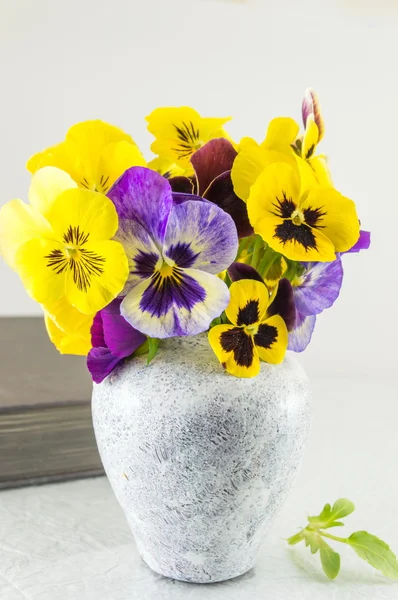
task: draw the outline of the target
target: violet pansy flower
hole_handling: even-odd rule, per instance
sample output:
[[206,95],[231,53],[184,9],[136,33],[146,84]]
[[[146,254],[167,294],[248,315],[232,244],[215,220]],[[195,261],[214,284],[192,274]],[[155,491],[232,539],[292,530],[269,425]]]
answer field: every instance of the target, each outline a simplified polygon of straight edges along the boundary
[[335,261],[328,263],[303,263],[305,270],[303,274],[292,282],[294,300],[296,308],[296,321],[293,329],[289,334],[289,342],[288,349],[297,352],[303,351],[308,345],[312,336],[316,321],[316,315],[333,305],[339,294],[341,288],[343,277],[343,269],[341,259],[338,257]]
[[119,229],[115,237],[124,247],[129,263],[129,277],[122,295],[121,314],[134,328],[151,337],[162,338],[197,334],[206,330],[213,319],[219,316],[229,303],[229,292],[225,283],[215,275],[228,268],[237,254],[238,242],[237,232],[232,218],[217,206],[209,202],[195,201],[188,195],[186,202],[174,203],[170,182],[156,172],[140,167],[132,167],[125,172],[108,193],[116,208],[119,218]]
[[121,299],[117,298],[106,307],[97,313],[94,319],[91,330],[93,347],[90,351],[87,358],[87,365],[90,372],[95,383],[101,383],[114,369],[122,360],[135,352],[146,340],[146,336],[136,330],[121,316],[120,311]]

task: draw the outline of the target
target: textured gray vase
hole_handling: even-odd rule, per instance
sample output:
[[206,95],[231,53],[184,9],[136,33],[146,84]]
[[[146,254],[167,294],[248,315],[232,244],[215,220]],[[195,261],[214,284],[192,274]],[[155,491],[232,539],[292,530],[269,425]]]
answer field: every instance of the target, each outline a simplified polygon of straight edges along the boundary
[[98,446],[107,475],[132,530],[142,559],[157,573],[176,579],[200,583],[222,581],[243,574],[254,566],[261,542],[276,512],[283,502],[301,461],[310,424],[309,387],[308,379],[297,361],[290,356],[279,366],[262,365],[261,375],[253,379],[238,379],[225,374],[212,352],[205,336],[165,340],[154,362],[147,368],[145,357],[129,361],[99,385],[93,385],[93,419]]

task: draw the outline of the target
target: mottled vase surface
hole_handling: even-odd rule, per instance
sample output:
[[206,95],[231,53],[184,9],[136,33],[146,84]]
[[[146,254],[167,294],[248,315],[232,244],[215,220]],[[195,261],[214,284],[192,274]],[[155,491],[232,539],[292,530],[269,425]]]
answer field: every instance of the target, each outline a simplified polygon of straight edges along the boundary
[[165,340],[154,362],[147,368],[146,357],[130,360],[99,385],[93,385],[93,419],[98,446],[109,481],[130,525],[142,558],[156,572],[175,579],[200,583],[222,581],[244,573],[253,567],[265,533],[282,503],[300,465],[310,425],[310,391],[307,377],[298,362],[291,355],[279,366],[262,365],[261,374],[254,379],[238,379],[224,373],[209,347],[205,336]]

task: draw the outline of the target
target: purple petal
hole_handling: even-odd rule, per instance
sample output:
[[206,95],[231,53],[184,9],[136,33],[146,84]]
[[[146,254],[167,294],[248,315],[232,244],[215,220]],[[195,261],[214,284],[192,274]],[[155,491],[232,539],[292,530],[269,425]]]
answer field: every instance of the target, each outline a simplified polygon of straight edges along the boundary
[[298,312],[296,314],[296,321],[294,329],[289,334],[289,339],[288,350],[296,352],[302,352],[307,347],[311,340],[316,321],[316,315],[309,316],[305,316]]
[[104,336],[103,324],[101,310],[95,316],[91,328],[91,342],[93,347],[106,347]]
[[[189,255],[189,266],[210,273],[217,274],[228,268],[236,257],[238,246],[238,240],[236,228],[231,217],[213,203],[189,201],[173,207],[170,215],[163,250],[165,256],[170,258],[174,255],[176,247],[183,248]],[[194,261],[191,260],[194,255]]]
[[302,119],[304,127],[305,129],[307,121],[307,120],[310,115],[313,114],[314,110],[313,102],[312,91],[309,87],[305,92],[302,104]]
[[319,101],[318,97],[316,93],[312,88],[308,88],[305,93],[302,105],[302,117],[304,126],[306,129],[307,120],[310,115],[313,115],[313,118],[318,128],[319,137],[318,140],[319,141],[323,138],[324,132],[324,123],[322,115]]
[[135,352],[146,340],[146,336],[133,328],[124,318],[120,313],[120,307],[122,300],[118,298],[114,300],[105,308],[101,312],[104,333],[105,345],[115,357],[122,358],[129,356]]
[[371,234],[370,232],[361,230],[359,238],[355,245],[346,253],[352,253],[357,252],[368,249],[370,247],[371,239]]
[[234,161],[237,155],[237,152],[229,141],[223,138],[217,138],[208,142],[201,148],[194,153],[191,158],[191,162],[195,170],[199,186],[198,192],[200,196],[205,192],[213,180],[224,172],[231,170]]
[[332,306],[339,294],[341,288],[343,277],[343,267],[340,257],[334,261],[329,263],[306,263],[306,271],[302,277],[300,285],[293,285],[294,299],[297,310],[303,315],[315,315]]
[[290,281],[286,279],[283,279],[279,281],[277,292],[272,303],[267,310],[267,315],[272,316],[278,314],[283,318],[286,324],[288,331],[290,331],[294,328],[296,320],[296,309],[294,300],[293,289]]
[[161,244],[164,239],[168,220],[173,203],[170,184],[166,179],[154,171],[143,167],[131,167],[119,178],[108,193],[108,197],[113,201],[120,219],[126,219],[137,221],[148,233],[156,243]]
[[92,348],[87,357],[87,367],[91,374],[93,381],[98,384],[102,382],[113,370],[120,363],[121,359],[112,355],[109,349],[101,347],[102,348]]
[[259,281],[262,283],[265,283],[263,279],[257,271],[251,266],[243,263],[235,262],[230,265],[228,269],[228,274],[232,282],[238,281],[242,279],[249,279]]
[[186,194],[193,194],[195,189],[195,185],[194,181],[190,178],[182,176],[176,176],[169,179],[169,181],[172,191],[174,192]]
[[158,277],[155,283],[154,279],[145,281],[133,288],[122,302],[121,311],[124,317],[137,329],[152,337],[165,338],[176,336],[194,335],[207,330],[212,320],[220,315],[229,303],[229,291],[225,283],[219,278],[206,272],[193,269],[186,269],[179,272],[177,277]]
[[225,212],[231,216],[236,226],[239,238],[250,236],[254,232],[249,220],[246,203],[235,194],[231,177],[231,172],[229,171],[218,176],[210,185],[205,194],[205,198],[222,208]]

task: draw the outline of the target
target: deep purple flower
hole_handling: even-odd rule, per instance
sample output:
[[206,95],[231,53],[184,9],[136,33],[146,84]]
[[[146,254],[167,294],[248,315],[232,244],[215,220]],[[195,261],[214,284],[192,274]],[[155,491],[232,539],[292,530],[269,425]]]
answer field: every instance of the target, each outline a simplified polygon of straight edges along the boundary
[[214,275],[226,269],[235,258],[238,246],[237,232],[232,218],[217,206],[207,201],[197,201],[197,197],[184,196],[177,202],[168,180],[151,170],[141,167],[132,167],[125,172],[108,193],[116,208],[119,218],[119,229],[115,237],[124,247],[128,258],[130,275],[122,295],[121,313],[134,328],[152,337],[161,338],[196,334],[206,330],[213,319],[221,314],[229,303],[229,291],[224,282]]
[[120,311],[121,299],[117,298],[106,307],[97,313],[94,319],[91,331],[93,348],[90,351],[87,358],[87,365],[90,372],[95,383],[101,383],[123,359],[134,353],[146,340],[146,336],[136,330],[121,316]]
[[195,172],[195,177],[189,178],[180,176],[169,179],[173,191],[182,193],[197,194],[202,197],[217,205],[230,215],[235,223],[239,237],[245,237],[254,233],[249,221],[246,205],[234,192],[231,176],[231,169],[237,153],[232,144],[227,139],[218,138],[210,141],[192,155],[191,162]]
[[371,239],[371,233],[367,231],[362,230],[361,229],[359,238],[355,245],[349,250],[348,249],[347,253],[352,253],[357,252],[368,249],[370,247]]
[[293,293],[296,310],[296,320],[295,325],[289,336],[289,344],[288,349],[297,352],[303,351],[308,345],[311,339],[316,320],[316,315],[333,305],[339,294],[341,288],[343,277],[343,269],[341,259],[337,258],[335,261],[328,263],[302,263],[305,268],[304,274],[293,281]]

